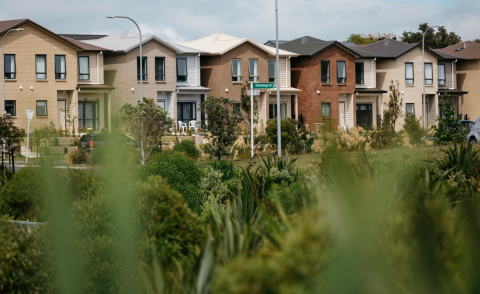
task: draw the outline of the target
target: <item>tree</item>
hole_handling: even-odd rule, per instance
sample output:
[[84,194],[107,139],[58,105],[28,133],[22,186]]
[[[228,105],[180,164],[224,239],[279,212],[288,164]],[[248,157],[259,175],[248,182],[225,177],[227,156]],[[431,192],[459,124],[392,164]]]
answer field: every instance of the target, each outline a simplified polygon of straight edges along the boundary
[[[244,119],[246,123],[250,130],[252,130],[252,127],[250,126],[251,122],[251,101],[250,96],[247,91],[248,90],[250,89],[250,84],[247,80],[243,86],[242,85],[241,92],[241,109],[243,112]],[[257,100],[255,96],[253,96],[254,106],[253,113],[253,117],[254,123],[258,123],[259,110],[258,109],[258,104]]]
[[351,42],[356,44],[357,45],[367,45],[382,40],[389,38],[394,39],[398,38],[397,37],[394,33],[387,33],[379,34],[381,33],[373,34],[356,34],[352,33],[345,42]]
[[166,132],[173,127],[173,119],[169,117],[168,112],[155,104],[154,100],[145,98],[144,101],[134,106],[128,103],[124,104],[120,109],[119,114],[119,119],[125,125],[127,132],[130,132],[136,141],[143,143],[143,146],[145,154],[145,161],[149,161],[153,150],[161,141]]
[[480,43],[480,39],[478,38],[474,40],[474,42],[479,43]]
[[440,106],[441,111],[442,115],[436,118],[437,125],[433,127],[434,131],[434,135],[437,139],[437,143],[441,144],[452,143],[459,143],[466,139],[466,135],[465,130],[461,126],[459,122],[460,117],[455,117],[455,109],[453,103],[449,98],[450,94],[447,93],[441,97]]
[[397,134],[395,131],[395,126],[397,121],[402,115],[402,110],[403,100],[400,96],[400,92],[398,89],[399,85],[398,80],[395,86],[393,79],[389,87],[390,92],[389,100],[384,105],[388,108],[384,112],[383,119],[382,123],[379,129],[375,132],[372,147],[379,149],[394,146],[398,140],[396,140]]
[[[439,27],[436,33],[433,29],[428,30],[425,36],[425,48],[436,49],[444,48],[462,42],[461,37],[457,35],[453,32],[448,33],[444,27]],[[402,35],[403,42],[412,43],[421,43],[422,41],[423,33],[429,28],[428,23],[423,23],[419,25],[419,30],[422,32],[410,32],[404,31]]]
[[227,147],[237,139],[236,128],[243,120],[242,114],[233,109],[234,101],[224,97],[216,97],[210,96],[201,105],[201,111],[206,115],[207,122],[203,124],[203,128],[208,128],[208,133],[205,135],[209,142],[205,145],[205,150],[210,156],[220,160],[222,156],[228,154]]
[[0,137],[1,139],[5,141],[5,147],[7,151],[11,151],[16,152],[20,151],[21,146],[21,142],[23,142],[23,138],[27,135],[24,129],[21,129],[15,126],[13,118],[9,115],[4,115],[2,120],[0,120]]

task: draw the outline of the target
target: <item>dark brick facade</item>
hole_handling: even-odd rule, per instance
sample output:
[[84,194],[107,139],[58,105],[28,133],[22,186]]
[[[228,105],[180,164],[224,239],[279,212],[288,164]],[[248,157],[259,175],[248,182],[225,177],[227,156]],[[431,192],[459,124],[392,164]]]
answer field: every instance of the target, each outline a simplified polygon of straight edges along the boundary
[[[322,102],[329,102],[331,106],[331,116],[332,124],[335,129],[338,124],[339,116],[339,94],[353,94],[353,105],[355,105],[355,56],[337,46],[332,46],[317,54],[311,57],[307,56],[302,56],[291,59],[292,87],[303,90],[298,95],[298,114],[303,116],[303,120],[304,124],[309,124],[311,130],[314,130],[314,124],[322,122],[321,109]],[[347,77],[346,84],[337,84],[337,61],[346,61],[346,71]],[[321,84],[321,61],[330,61],[330,84]],[[355,124],[355,111],[353,114]],[[320,94],[316,93],[320,90]]]

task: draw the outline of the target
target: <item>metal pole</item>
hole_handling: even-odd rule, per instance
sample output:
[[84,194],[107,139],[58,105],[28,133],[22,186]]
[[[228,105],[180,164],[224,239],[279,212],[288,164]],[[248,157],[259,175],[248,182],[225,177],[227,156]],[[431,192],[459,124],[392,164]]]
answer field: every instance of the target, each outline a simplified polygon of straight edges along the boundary
[[423,107],[423,117],[422,119],[424,128],[427,128],[426,123],[426,109],[425,105],[426,101],[425,96],[425,64],[424,59],[425,55],[424,44],[425,35],[429,28],[423,33],[422,42],[422,55],[423,73],[423,101],[422,109]]
[[28,163],[28,154],[29,138],[29,128],[30,120],[28,120],[27,129],[27,144],[26,159],[26,163]]
[[281,132],[281,115],[280,94],[279,73],[279,53],[278,32],[278,0],[275,0],[275,4],[276,26],[276,77],[277,99],[277,136],[278,156],[281,157],[282,155]]
[[250,128],[251,138],[251,156],[253,159],[254,155],[254,142],[253,125],[254,120],[253,117],[254,113],[253,100],[253,83],[251,83],[251,91],[250,95],[251,101],[251,124]]

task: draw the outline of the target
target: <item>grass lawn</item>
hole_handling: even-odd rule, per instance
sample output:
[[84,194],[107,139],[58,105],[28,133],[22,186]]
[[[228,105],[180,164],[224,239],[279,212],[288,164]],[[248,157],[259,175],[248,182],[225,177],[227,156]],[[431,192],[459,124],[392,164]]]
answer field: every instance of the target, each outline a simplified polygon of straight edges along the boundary
[[[432,147],[404,148],[377,150],[366,151],[367,157],[379,157],[379,159],[387,163],[393,163],[397,162],[411,163],[425,161],[443,157],[444,153],[440,151],[448,146],[436,146]],[[307,153],[309,154],[291,155],[287,155],[292,158],[297,158],[297,166],[303,168],[308,168],[312,167],[312,162],[318,161],[321,156],[317,153]],[[248,159],[244,159],[240,160],[235,160],[234,165],[240,168],[244,168],[248,167],[250,160]],[[358,151],[345,153],[353,161],[357,161],[361,153]],[[257,166],[260,160],[259,158],[255,158],[253,161]],[[476,147],[476,149],[480,149],[480,147]]]

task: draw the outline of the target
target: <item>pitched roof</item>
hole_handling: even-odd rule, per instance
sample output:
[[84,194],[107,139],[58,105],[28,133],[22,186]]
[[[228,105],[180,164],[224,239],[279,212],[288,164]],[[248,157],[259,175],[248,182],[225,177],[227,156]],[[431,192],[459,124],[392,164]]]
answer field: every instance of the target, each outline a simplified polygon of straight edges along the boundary
[[460,43],[441,49],[437,49],[433,50],[440,54],[446,54],[456,57],[454,58],[459,58],[473,60],[471,59],[476,60],[480,59],[480,43],[478,43],[470,41],[467,41]]
[[[248,43],[266,52],[270,56],[275,56],[276,49],[272,47],[265,45],[257,43],[247,38],[239,38],[231,36],[224,34],[218,33],[194,41],[182,43],[179,44],[191,47],[208,52],[209,52],[209,55],[222,55],[231,50],[241,45],[241,44]],[[299,56],[295,53],[283,50],[279,50],[279,55],[288,57],[289,56]]]
[[89,40],[102,38],[107,36],[109,35],[83,34],[59,34],[60,36],[65,37],[76,40],[80,41],[85,40]]
[[[275,48],[276,44],[276,40],[269,40],[263,44],[269,46],[274,46]],[[280,40],[278,41],[279,45],[280,45],[284,43],[288,42],[288,40]]]
[[337,41],[326,41],[308,36],[304,36],[285,43],[278,46],[282,49],[290,51],[297,53],[301,56],[312,56],[332,46],[337,46],[350,53],[357,57],[372,58],[379,57],[377,55],[348,47]]
[[[102,38],[89,40],[85,40],[82,42],[97,46],[99,46],[111,49],[115,52],[121,52],[123,53],[128,52],[138,47],[140,43],[140,34],[128,31],[124,31],[116,34],[106,36]],[[169,42],[159,38],[156,36],[150,36],[142,35],[142,45],[152,40],[154,40],[179,54],[188,53],[206,53],[206,52]]]
[[17,20],[0,21],[0,34],[4,34],[6,32],[11,29],[17,28],[23,24],[28,23],[65,42],[73,46],[82,51],[108,51],[108,49],[88,45],[88,44],[68,38],[63,37],[47,29],[32,21],[28,19],[21,19]]
[[[403,55],[407,53],[415,48],[423,46],[419,43],[411,43],[401,42],[396,40],[390,39],[384,39],[371,44],[366,45],[362,45],[352,46],[349,48],[360,50],[378,55],[382,58],[398,58]],[[444,59],[444,57],[429,48],[425,48],[425,51],[429,52],[435,56],[440,59]]]

